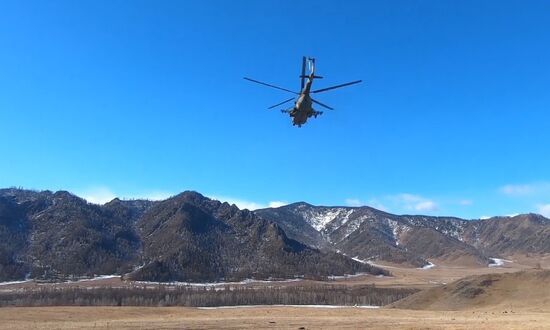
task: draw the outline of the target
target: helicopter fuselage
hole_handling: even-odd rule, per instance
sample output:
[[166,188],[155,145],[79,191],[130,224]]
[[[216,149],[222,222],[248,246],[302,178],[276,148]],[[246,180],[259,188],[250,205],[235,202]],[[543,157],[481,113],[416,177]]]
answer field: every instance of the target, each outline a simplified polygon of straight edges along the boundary
[[289,115],[293,118],[293,126],[300,126],[306,123],[307,119],[315,115],[316,116],[317,111],[313,110],[311,97],[310,96],[310,92],[314,77],[313,72],[308,78],[307,82],[299,97],[291,111],[289,111]]
[[[312,90],[313,80],[322,78],[324,77],[315,75],[315,58],[306,58],[305,55],[302,59],[302,69],[300,77],[301,81],[300,87],[301,89],[299,93],[292,90],[267,83],[246,77],[244,79],[255,83],[294,94],[294,97],[293,97],[267,108],[272,109],[274,108],[292,101],[294,102],[294,106],[286,109],[281,109],[281,112],[288,114],[292,119],[293,125],[300,127],[307,122],[308,118],[312,117],[316,117],[324,113],[322,111],[318,111],[313,108],[313,102],[317,105],[330,110],[334,110],[333,108],[314,99],[310,95],[356,84],[362,82],[359,80],[320,89]],[[306,68],[306,64],[309,64],[309,75],[305,74]]]

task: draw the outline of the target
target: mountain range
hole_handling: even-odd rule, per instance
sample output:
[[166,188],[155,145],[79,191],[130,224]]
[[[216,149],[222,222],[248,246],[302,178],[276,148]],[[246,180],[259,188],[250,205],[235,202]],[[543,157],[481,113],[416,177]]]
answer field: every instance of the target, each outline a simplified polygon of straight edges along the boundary
[[0,190],[0,281],[19,280],[26,278],[53,280],[105,274],[120,274],[130,279],[152,281],[224,281],[247,279],[277,279],[301,277],[324,278],[328,276],[361,273],[384,275],[389,273],[371,264],[382,261],[420,268],[433,263],[465,264],[483,266],[491,264],[493,258],[517,254],[550,252],[550,220],[535,214],[493,218],[485,220],[466,220],[450,217],[395,215],[368,207],[333,207],[315,206],[301,202],[280,207],[251,211],[204,197],[199,193],[188,191],[162,201],[132,200],[115,199],[103,205],[92,204],[68,192],[35,191],[11,188]]
[[333,207],[315,206],[302,202],[275,208],[256,210],[257,214],[280,225],[289,237],[321,249],[333,250],[363,261],[383,261],[419,267],[430,265],[435,260],[441,263],[477,266],[491,264],[493,258],[500,258],[515,254],[542,253],[550,253],[550,220],[538,214],[525,214],[512,217],[497,217],[481,220],[466,220],[454,217],[440,217],[413,215],[395,215],[369,207]]
[[28,278],[53,280],[105,274],[120,274],[135,280],[160,281],[225,281],[252,278],[258,279],[308,277],[313,278],[358,273],[389,274],[382,269],[355,261],[350,258],[332,251],[313,248],[288,237],[276,223],[264,219],[249,210],[239,210],[236,206],[209,199],[195,192],[185,192],[163,201],[123,200],[115,199],[103,205],[95,205],[65,191],[52,192],[48,191],[37,192],[17,189],[2,189],[0,193],[0,281],[17,280]]

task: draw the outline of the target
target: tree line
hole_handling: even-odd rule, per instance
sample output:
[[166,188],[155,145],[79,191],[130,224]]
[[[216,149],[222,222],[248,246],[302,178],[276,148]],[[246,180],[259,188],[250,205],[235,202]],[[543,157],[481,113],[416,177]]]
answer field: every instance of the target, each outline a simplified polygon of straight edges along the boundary
[[237,287],[233,286],[215,287],[198,287],[160,285],[154,289],[143,287],[63,288],[44,287],[39,289],[22,289],[15,291],[0,293],[0,306],[149,306],[172,306],[205,307],[247,305],[359,305],[382,306],[397,301],[418,291],[410,288],[380,288],[373,285],[359,285],[355,286],[335,285]]

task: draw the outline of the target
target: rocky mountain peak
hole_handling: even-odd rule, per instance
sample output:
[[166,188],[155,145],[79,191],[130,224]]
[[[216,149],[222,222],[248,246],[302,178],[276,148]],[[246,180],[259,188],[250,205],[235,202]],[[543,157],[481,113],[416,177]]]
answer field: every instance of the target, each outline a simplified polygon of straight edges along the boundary
[[74,276],[90,276],[94,274],[125,274],[133,279],[163,281],[205,281],[238,280],[246,278],[288,278],[296,275],[312,277],[361,272],[380,274],[385,272],[369,265],[362,264],[342,255],[320,251],[288,237],[279,225],[263,218],[248,210],[239,210],[236,206],[210,199],[196,192],[187,191],[162,201],[128,200],[115,199],[103,205],[91,204],[67,191],[51,192],[12,190],[0,190],[0,281],[21,279],[28,275],[32,278],[59,279]]

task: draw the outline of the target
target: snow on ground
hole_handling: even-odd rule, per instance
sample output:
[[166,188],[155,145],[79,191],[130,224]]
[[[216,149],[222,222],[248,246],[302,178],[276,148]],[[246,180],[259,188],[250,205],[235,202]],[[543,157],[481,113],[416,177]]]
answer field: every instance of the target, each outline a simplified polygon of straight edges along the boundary
[[432,263],[428,261],[428,264],[418,269],[424,269],[424,270],[433,268],[434,266],[435,268],[435,264]]
[[488,267],[498,267],[503,266],[505,262],[509,262],[508,263],[512,262],[512,261],[504,259],[496,258],[488,258],[490,259],[494,262],[490,264],[489,263]]
[[362,217],[355,219],[350,225],[346,227],[346,231],[345,232],[344,237],[342,240],[346,238],[358,229],[364,221],[368,219],[368,217],[366,216],[362,216]]
[[441,230],[442,233],[446,235],[450,236],[462,242],[464,241],[463,236],[462,238],[462,233],[460,230],[460,228],[454,228],[451,230]]
[[395,243],[396,247],[400,245],[400,236],[406,233],[410,230],[410,227],[404,224],[400,224],[400,223],[394,220],[390,219],[386,219],[388,226],[391,228],[393,236]]
[[353,278],[363,276],[372,275],[368,273],[358,273],[356,274],[351,274],[339,275],[335,275],[327,276],[327,278],[331,280],[344,279]]
[[[119,278],[122,276],[120,275],[98,275],[91,278],[80,278],[82,279],[63,281],[66,282],[80,282],[95,281],[113,278]],[[0,286],[1,286],[26,283],[34,281],[34,280],[29,278],[29,279],[24,280],[20,281],[0,282]],[[62,283],[64,282],[60,282],[58,283]]]
[[392,268],[396,269],[400,267],[398,267],[385,265],[381,265],[373,262],[374,261],[367,260],[366,263],[372,266],[380,268]]
[[361,263],[367,264],[369,262],[365,260],[363,260],[358,258],[358,256],[354,257],[351,259]]
[[238,285],[260,283],[268,283],[273,284],[295,282],[304,280],[301,278],[294,278],[296,279],[278,280],[262,280],[246,279],[242,281],[238,282],[206,282],[202,283],[188,282],[163,282],[141,281],[136,281],[134,282],[140,284],[157,285],[164,285],[183,286],[206,287],[211,287],[231,285]]
[[27,280],[19,281],[14,281],[0,282],[0,286],[10,285],[17,284],[25,283],[33,281],[30,279]]
[[281,307],[316,308],[358,308],[375,309],[380,308],[380,306],[364,305],[356,305],[352,306],[342,305],[240,305],[236,306],[229,306],[207,307],[197,307],[197,309],[207,310],[224,309],[247,308],[255,308],[276,307]]
[[355,211],[352,209],[348,210],[347,210],[345,214],[341,217],[343,218],[340,225],[341,226],[348,222],[350,215]]
[[[304,280],[302,278],[294,278],[296,279],[278,280],[262,280],[246,279],[242,281],[238,282],[206,282],[202,283],[186,282],[164,282],[142,281],[135,281],[135,283],[149,285],[164,285],[181,286],[204,287],[213,287],[229,285],[238,285],[260,283],[269,283],[273,284],[295,282]],[[92,278],[85,278],[71,281],[64,281],[69,283],[72,282],[83,282],[105,280],[103,279],[120,278],[122,275],[99,275]],[[0,282],[0,286],[2,286],[32,282],[32,279],[22,281],[18,281]],[[299,277],[304,277],[302,276],[296,276]]]
[[302,215],[307,222],[318,231],[320,231],[325,228],[327,224],[339,217],[343,217],[343,223],[347,222],[353,210],[349,210],[344,208],[336,208],[334,209],[315,210],[308,212],[303,212]]
[[399,236],[398,238],[399,231],[398,233],[399,226],[397,222],[398,221],[388,219],[388,224],[392,230],[393,237],[395,241],[396,246],[399,246]]
[[98,275],[91,278],[87,278],[78,280],[77,282],[94,281],[106,279],[115,278],[119,278],[122,276],[120,275]]

